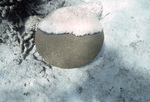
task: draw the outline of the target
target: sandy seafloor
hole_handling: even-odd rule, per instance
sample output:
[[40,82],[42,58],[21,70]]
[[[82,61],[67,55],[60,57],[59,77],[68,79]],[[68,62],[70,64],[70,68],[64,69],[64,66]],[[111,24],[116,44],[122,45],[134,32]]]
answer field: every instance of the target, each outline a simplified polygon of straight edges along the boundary
[[[42,62],[35,60],[31,54],[28,55],[27,58],[20,63],[19,61],[20,55],[20,49],[19,45],[14,46],[14,44],[10,43],[0,43],[0,102],[150,102],[150,0],[101,0],[103,7],[103,15],[104,19],[101,20],[105,37],[104,45],[102,50],[94,61],[88,65],[84,66],[80,68],[70,69],[63,69],[57,68],[53,66],[51,68],[43,64]],[[76,4],[80,4],[83,0],[68,0],[69,3],[73,5]],[[35,48],[29,53],[35,52],[36,48]],[[36,52],[36,56],[40,56]]]

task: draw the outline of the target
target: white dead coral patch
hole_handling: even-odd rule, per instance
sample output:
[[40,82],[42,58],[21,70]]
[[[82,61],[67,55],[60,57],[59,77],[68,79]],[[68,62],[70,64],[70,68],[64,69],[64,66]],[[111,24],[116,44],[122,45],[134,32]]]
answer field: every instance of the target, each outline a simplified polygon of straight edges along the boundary
[[92,3],[88,3],[80,5],[74,6],[65,7],[58,9],[50,14],[44,19],[39,23],[38,28],[43,31],[49,34],[56,34],[71,33],[77,36],[82,36],[88,34],[93,34],[102,30],[101,24],[99,19],[102,12],[102,7],[101,3],[94,2]]

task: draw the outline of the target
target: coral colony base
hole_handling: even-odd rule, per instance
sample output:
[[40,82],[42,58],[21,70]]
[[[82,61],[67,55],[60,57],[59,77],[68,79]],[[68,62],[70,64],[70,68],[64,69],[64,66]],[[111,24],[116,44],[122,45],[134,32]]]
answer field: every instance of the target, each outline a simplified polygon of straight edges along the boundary
[[50,34],[51,35],[46,34],[38,29],[35,36],[35,42],[37,50],[41,56],[45,59],[45,61],[51,65],[56,66],[62,68],[75,68],[79,67],[84,66],[92,61],[97,55],[102,47],[104,39],[104,35],[103,32],[101,32],[91,35],[85,35],[81,37],[78,37],[74,35],[70,34],[60,34],[62,35]]

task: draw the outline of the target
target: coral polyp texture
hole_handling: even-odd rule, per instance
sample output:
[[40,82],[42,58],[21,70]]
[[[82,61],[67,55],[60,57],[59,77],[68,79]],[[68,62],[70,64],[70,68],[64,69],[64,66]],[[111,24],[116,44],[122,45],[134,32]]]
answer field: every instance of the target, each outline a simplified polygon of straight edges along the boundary
[[32,15],[39,15],[43,16],[50,12],[51,11],[59,7],[65,6],[63,5],[65,4],[64,0],[1,0],[0,3],[0,16],[5,18],[12,15],[13,14],[17,15],[15,14],[17,14],[22,17]]
[[39,23],[39,29],[49,34],[55,33],[54,34],[72,33],[77,36],[81,36],[89,34],[93,34],[97,32],[101,32],[102,29],[101,24],[99,19],[101,14],[102,14],[102,5],[94,2],[91,3],[90,3],[74,6],[64,7],[57,10],[56,10],[47,16],[44,20]]
[[[30,0],[2,0],[4,1],[0,1],[0,9],[1,15],[2,17],[6,17],[7,15],[8,14],[19,11],[20,9],[17,8],[21,8],[21,5],[23,9],[25,7],[23,5]],[[14,9],[19,9],[17,10]]]

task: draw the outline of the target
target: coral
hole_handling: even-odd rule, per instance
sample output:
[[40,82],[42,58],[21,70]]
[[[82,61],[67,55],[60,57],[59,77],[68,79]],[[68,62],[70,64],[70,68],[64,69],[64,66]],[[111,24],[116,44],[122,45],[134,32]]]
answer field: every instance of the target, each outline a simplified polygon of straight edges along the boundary
[[14,44],[17,39],[17,34],[15,30],[14,31],[14,26],[10,24],[11,23],[6,20],[2,20],[0,24],[0,30],[1,32],[0,37],[1,43],[5,43],[10,44],[8,43]]
[[[6,18],[10,18],[10,17],[12,18],[13,16],[22,18],[23,17],[28,17],[30,15],[39,15],[43,16],[49,13],[50,11],[48,10],[53,10],[59,7],[60,7],[64,6],[65,2],[64,0],[1,0],[0,3],[0,13],[1,17]],[[14,18],[13,19],[14,21]]]
[[[47,14],[51,12],[57,8],[64,6],[65,3],[64,0],[0,0],[0,32],[1,30],[0,37],[0,44],[3,43],[5,43],[9,45],[18,46],[20,47],[20,56],[19,63],[20,63],[29,56],[31,55],[32,56],[34,52],[36,52],[35,48],[34,39],[34,33],[36,30],[37,24],[41,18],[45,17]],[[39,59],[34,56],[33,55],[33,59],[37,60],[46,65],[44,61],[41,60],[43,59]]]
[[0,7],[1,15],[2,17],[6,17],[7,12],[11,12],[16,6],[17,5],[22,1],[20,0],[2,0],[4,1],[0,1]]
[[[0,1],[0,20],[2,23],[0,29],[3,32],[0,35],[0,42],[3,43],[7,42],[7,43],[15,45],[19,45],[24,59],[28,54],[31,49],[32,51],[32,49],[34,45],[34,38],[33,40],[35,30],[35,26],[30,26],[30,29],[26,30],[24,30],[25,28],[25,22],[28,16],[29,17],[31,15],[36,15],[37,13],[35,11],[36,7],[40,1],[41,0],[2,0],[4,1]],[[35,23],[31,24],[34,25]]]
[[40,18],[36,16],[29,16],[31,17],[27,18],[24,26],[25,29],[24,30],[21,34],[21,32],[17,32],[17,34],[19,41],[20,46],[22,55],[23,55],[23,59],[27,58],[25,57],[28,56],[30,51],[33,49],[34,45],[34,34],[37,28],[37,23],[39,22]]
[[17,24],[16,23],[18,24],[17,27],[23,26],[24,18],[25,18],[31,15],[35,15],[36,13],[34,7],[35,9],[35,3],[39,0],[4,0],[0,2],[0,14],[2,18],[6,18],[8,20],[13,24]]
[[56,34],[71,33],[77,36],[81,36],[91,34],[95,34],[97,32],[101,32],[102,28],[100,20],[102,13],[102,7],[101,3],[98,4],[94,2],[91,3],[85,4],[72,6],[66,7],[65,7],[58,9],[51,13],[40,22],[38,28],[43,31],[49,34]]
[[[4,1],[0,1],[0,7],[1,15],[2,17],[6,17],[7,13],[8,14],[10,15],[11,13],[26,14],[24,15],[28,14],[32,15],[31,14],[36,12],[33,10],[34,4],[37,0],[2,0]],[[21,12],[24,11],[23,13]]]
[[[38,20],[34,18],[35,20],[36,21],[32,22],[30,19],[29,22],[31,21],[32,23],[32,24],[30,23],[31,26],[29,28],[29,24],[25,24],[28,26],[28,31],[26,28],[24,31],[20,31],[24,29],[22,28],[21,27],[18,31],[15,26],[14,26],[9,22],[6,20],[2,20],[2,23],[0,25],[0,31],[1,29],[2,33],[0,33],[0,41],[1,43],[5,43],[10,44],[14,46],[20,46],[20,50],[23,57],[21,58],[25,59],[26,57],[32,49],[34,46],[34,33],[36,30],[36,22],[38,22]],[[27,28],[26,25],[25,27]],[[27,20],[28,22],[28,19]]]

